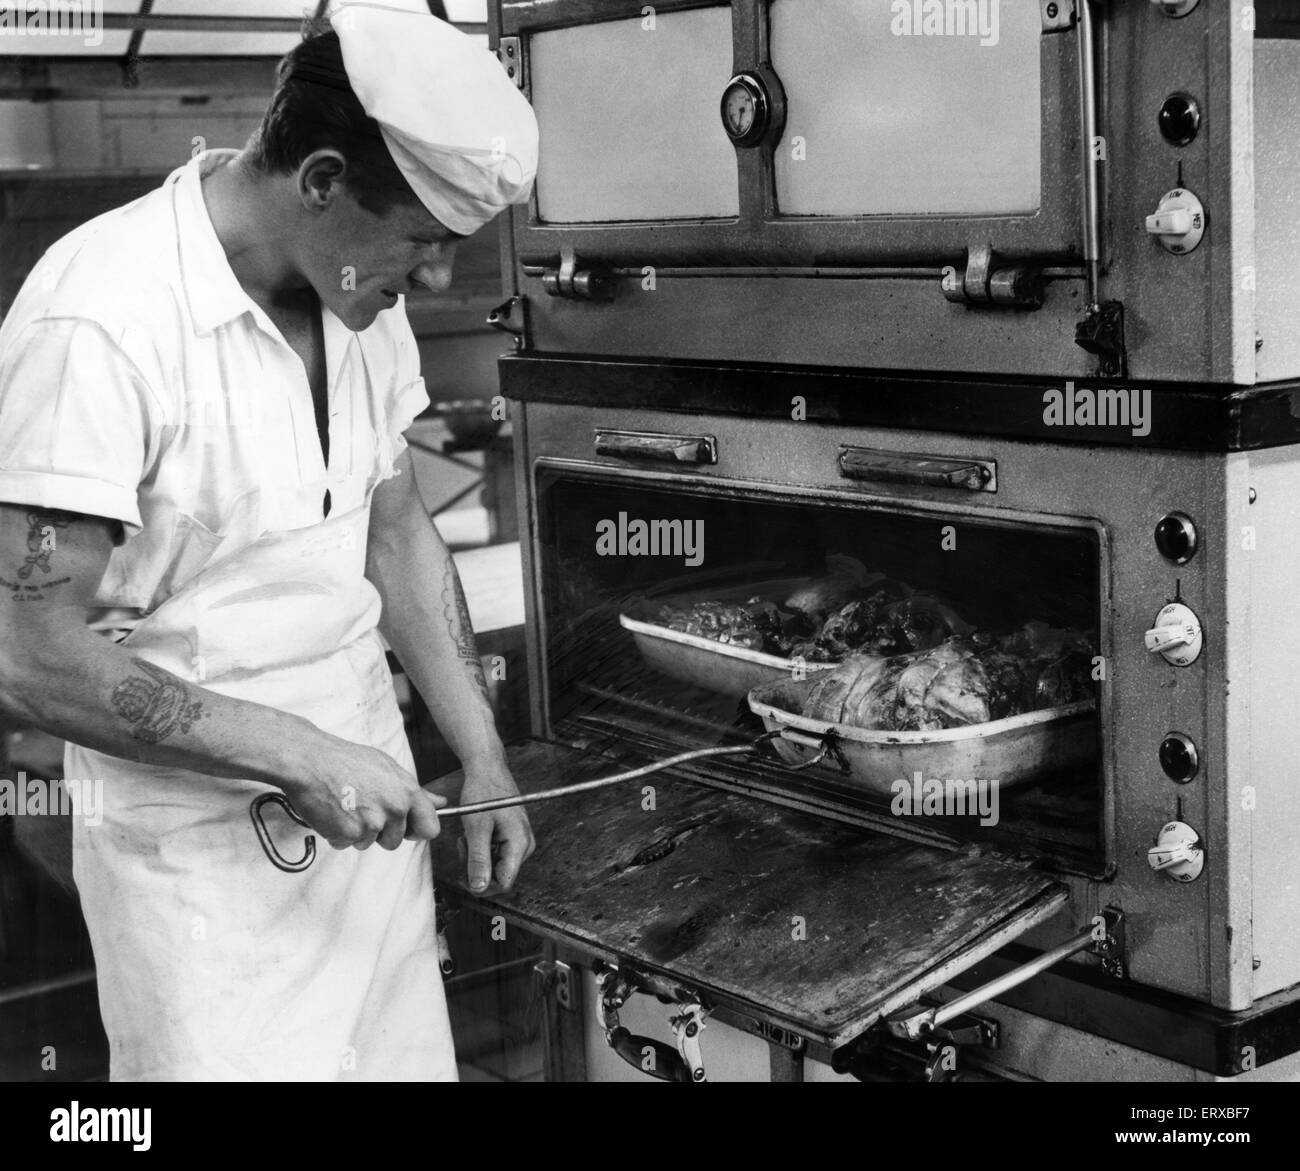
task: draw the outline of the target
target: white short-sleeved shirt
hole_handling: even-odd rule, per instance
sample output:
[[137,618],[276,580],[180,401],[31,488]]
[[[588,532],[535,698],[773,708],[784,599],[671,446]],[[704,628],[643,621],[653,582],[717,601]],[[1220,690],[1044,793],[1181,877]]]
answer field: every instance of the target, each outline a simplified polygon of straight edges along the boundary
[[330,458],[324,467],[311,392],[301,360],[235,278],[207,213],[199,178],[234,157],[232,151],[207,151],[170,175],[157,191],[90,221],[54,244],[31,273],[0,328],[0,500],[120,520],[127,538],[113,553],[96,600],[102,609],[91,625],[125,632],[203,568],[267,533],[320,523],[327,489],[333,516],[364,505],[374,484],[392,474],[404,431],[429,401],[419,374],[418,350],[401,301],[361,333],[352,333],[328,309],[322,310],[328,379]]

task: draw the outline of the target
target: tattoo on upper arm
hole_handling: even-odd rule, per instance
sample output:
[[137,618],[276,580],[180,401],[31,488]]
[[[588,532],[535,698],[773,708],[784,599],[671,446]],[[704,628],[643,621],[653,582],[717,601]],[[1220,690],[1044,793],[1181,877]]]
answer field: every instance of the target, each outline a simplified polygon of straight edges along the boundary
[[180,680],[148,662],[135,657],[134,662],[140,673],[131,675],[114,688],[111,699],[114,710],[130,724],[133,737],[146,743],[158,743],[176,731],[187,732],[203,714],[203,700],[191,700],[189,688]]
[[480,692],[487,698],[488,690],[481,662],[476,646],[467,603],[454,566],[448,566],[444,576],[442,595],[444,614],[448,629],[457,645],[458,656],[465,661]]
[[15,570],[18,582],[0,576],[0,587],[9,591],[13,602],[44,601],[49,592],[69,583],[72,579],[67,577],[27,584],[36,570],[47,576],[52,572],[52,561],[58,546],[58,531],[69,527],[74,519],[71,514],[50,510],[34,510],[27,512],[27,552],[25,561]]
[[57,549],[57,530],[69,527],[71,520],[65,513],[32,510],[27,515],[28,527],[27,541],[28,553],[25,563],[16,571],[21,580],[29,579],[36,568],[48,575],[51,571],[51,560]]

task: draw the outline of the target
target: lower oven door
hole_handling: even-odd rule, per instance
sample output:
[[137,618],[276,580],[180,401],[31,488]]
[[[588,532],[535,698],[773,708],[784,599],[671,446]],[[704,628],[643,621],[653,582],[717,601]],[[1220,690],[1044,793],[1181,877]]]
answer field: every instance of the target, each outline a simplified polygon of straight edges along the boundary
[[[510,893],[475,896],[479,907],[574,950],[691,990],[706,1009],[737,1013],[776,1033],[791,1032],[832,1052],[853,1041],[886,1015],[915,1001],[1061,909],[1067,888],[1026,862],[998,855],[983,847],[924,844],[838,822],[663,772],[622,784],[534,805],[528,809],[538,845]],[[512,772],[525,794],[590,779],[646,762],[601,744],[600,752],[530,740],[507,748]],[[439,887],[465,892],[465,868],[449,822],[435,855]],[[455,798],[460,774],[451,774],[434,787]]]

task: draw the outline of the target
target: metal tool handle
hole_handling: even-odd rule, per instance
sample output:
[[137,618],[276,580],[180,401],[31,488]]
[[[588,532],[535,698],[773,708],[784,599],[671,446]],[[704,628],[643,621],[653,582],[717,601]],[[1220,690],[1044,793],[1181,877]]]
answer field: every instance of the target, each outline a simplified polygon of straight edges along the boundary
[[823,762],[828,756],[839,765],[842,771],[847,771],[847,766],[843,756],[837,747],[833,731],[817,736],[806,733],[787,727],[782,727],[774,734],[774,738],[778,738],[803,747],[815,750],[815,755],[800,764],[785,763],[784,767],[790,771],[800,771],[811,768]]
[[[654,773],[692,760],[713,756],[745,754],[755,751],[772,736],[768,734],[749,744],[692,750],[645,766],[604,777],[537,793],[516,795],[460,806],[449,806],[436,810],[439,818],[460,816],[531,804],[573,794],[599,789]],[[304,857],[297,862],[289,862],[277,851],[262,818],[262,809],[269,803],[277,804],[296,822],[305,828],[311,828],[292,806],[287,797],[279,793],[266,793],[255,798],[250,807],[250,816],[264,850],[271,862],[281,870],[294,873],[303,871],[311,865],[316,855],[315,835],[308,835],[304,843]]]
[[535,803],[573,794],[600,789],[697,759],[711,756],[744,754],[755,751],[758,745],[752,743],[743,745],[693,750],[635,769],[605,777],[531,794],[523,794],[459,806],[448,806],[438,810],[438,817],[459,816]]
[[263,849],[272,863],[280,870],[291,873],[302,872],[312,865],[316,855],[316,840],[314,834],[308,834],[304,841],[304,855],[298,862],[291,862],[280,855],[263,820],[262,811],[267,804],[278,804],[290,818],[302,827],[310,829],[309,825],[297,812],[286,797],[279,793],[265,793],[255,798],[250,807],[250,817]]

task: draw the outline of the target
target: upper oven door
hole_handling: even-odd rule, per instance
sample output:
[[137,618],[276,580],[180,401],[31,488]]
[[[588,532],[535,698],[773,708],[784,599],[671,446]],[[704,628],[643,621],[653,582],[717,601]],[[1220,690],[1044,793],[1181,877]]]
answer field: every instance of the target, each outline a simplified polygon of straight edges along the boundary
[[524,265],[555,268],[566,251],[601,266],[940,265],[960,263],[973,248],[986,246],[999,255],[1076,264],[1082,252],[1077,41],[1069,5],[970,3],[935,21],[918,1],[904,12],[889,0],[667,0],[650,8],[637,1],[608,0],[597,8],[584,0],[501,0],[499,35],[522,60],[520,77],[537,113],[541,136],[538,178],[527,216],[518,216],[517,250]]
[[[480,904],[550,938],[688,986],[707,1008],[721,1007],[759,1023],[793,1031],[832,1050],[848,1043],[888,1013],[912,1003],[1060,909],[1067,889],[1027,864],[975,847],[943,848],[865,830],[719,790],[665,772],[529,808],[537,846],[511,893],[477,896]],[[534,741],[508,748],[510,768],[525,794],[597,777],[646,763],[610,741],[586,750]],[[455,849],[438,850],[437,883],[464,891],[464,865]],[[454,773],[436,786],[454,797],[461,777]]]

